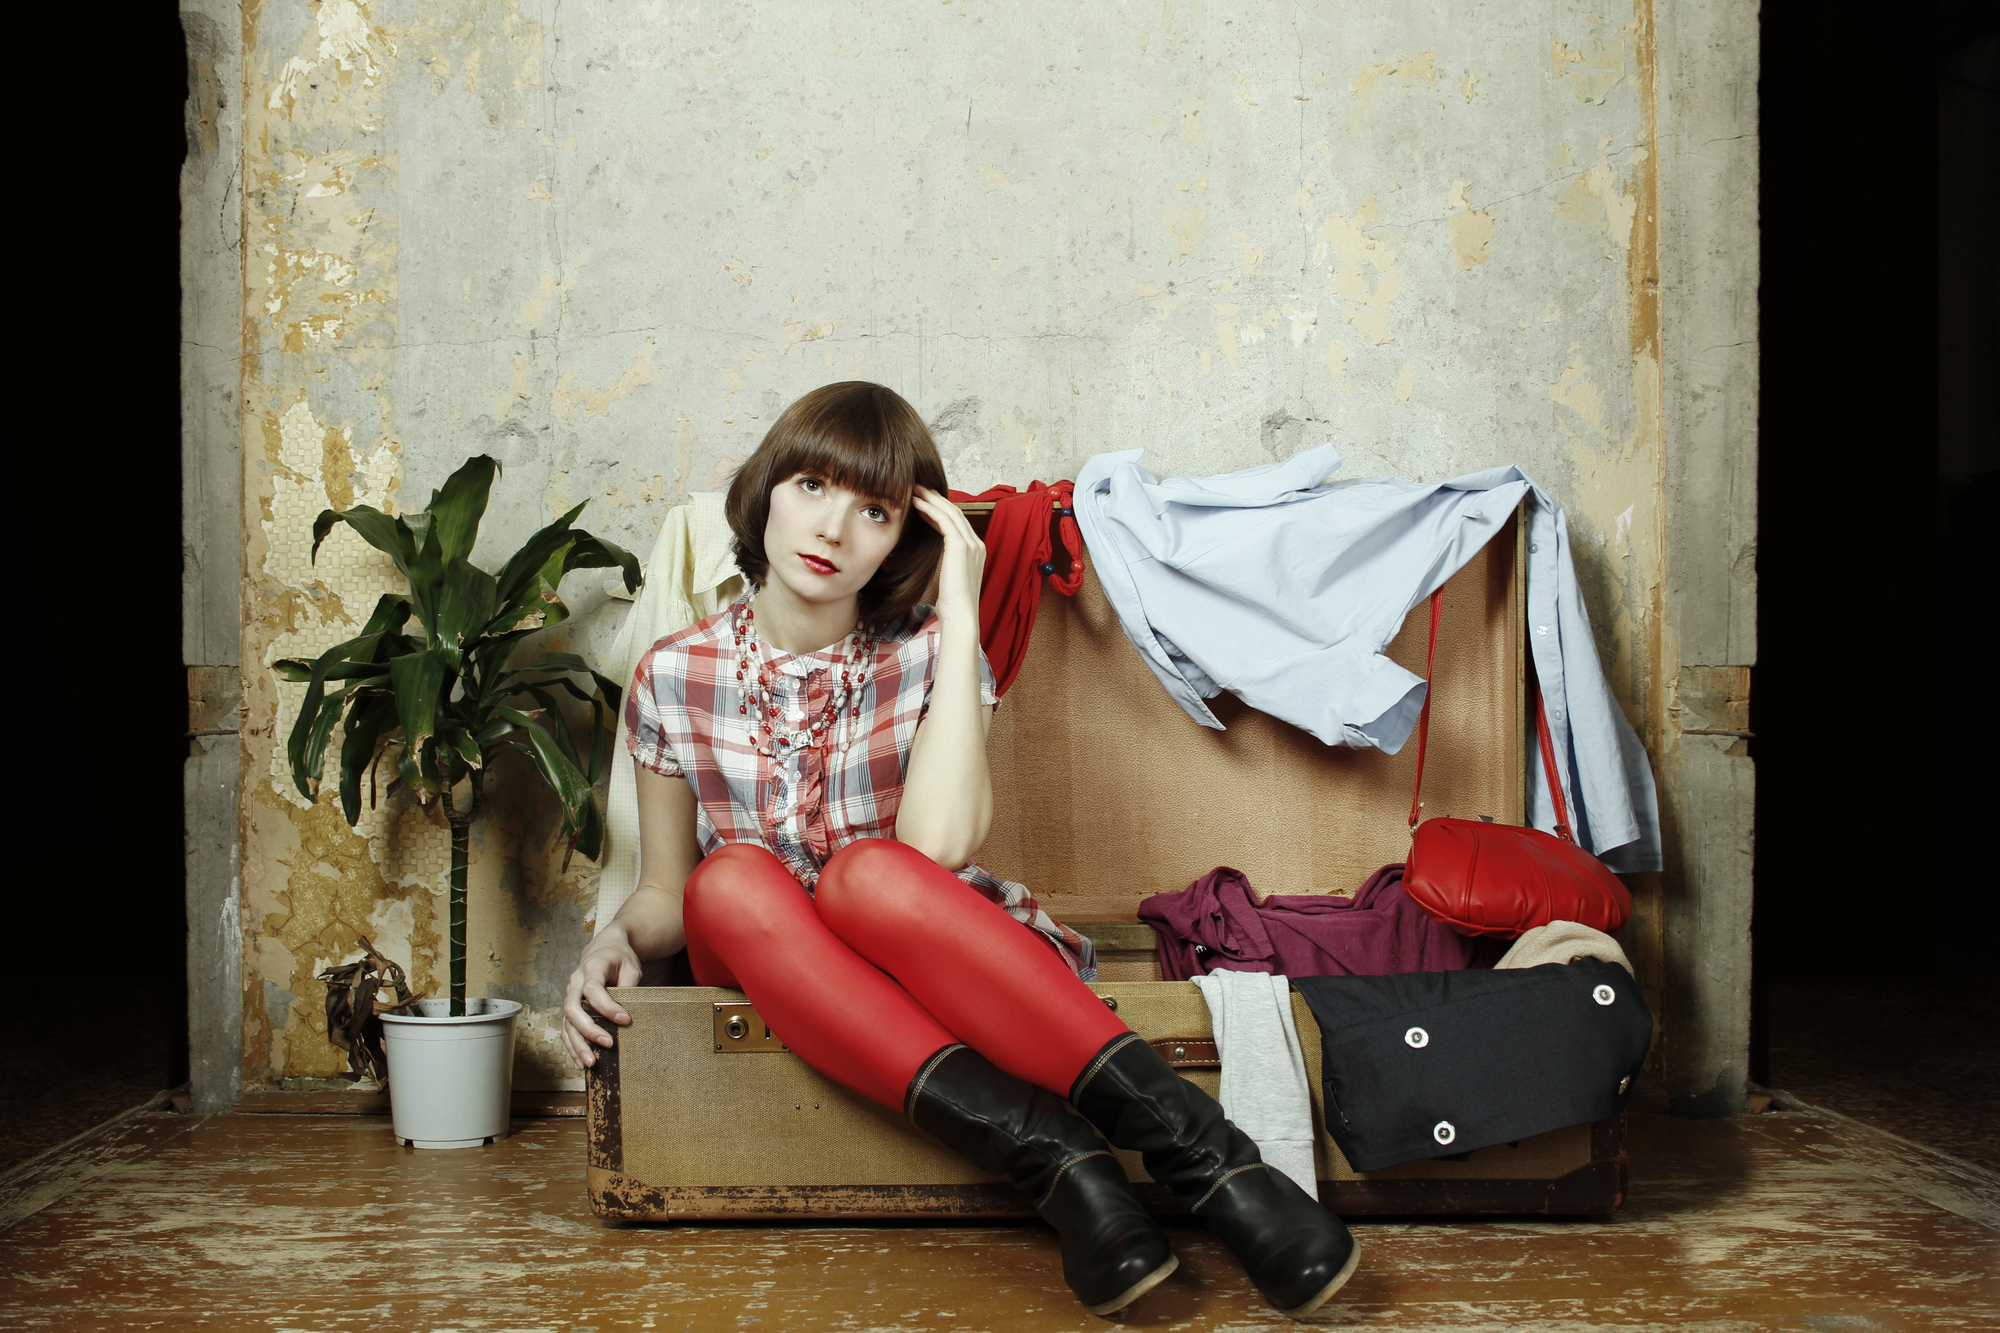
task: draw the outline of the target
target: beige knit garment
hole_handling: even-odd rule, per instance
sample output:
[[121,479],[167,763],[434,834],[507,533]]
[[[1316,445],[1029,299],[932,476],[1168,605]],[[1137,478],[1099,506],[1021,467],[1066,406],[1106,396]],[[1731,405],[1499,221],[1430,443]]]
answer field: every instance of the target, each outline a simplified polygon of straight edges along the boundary
[[[647,567],[643,588],[599,667],[602,673],[629,690],[641,658],[656,642],[713,614],[740,594],[744,583],[734,561],[733,539],[724,511],[723,493],[694,493],[689,503],[668,510]],[[609,780],[605,847],[600,859],[600,882],[592,925],[599,928],[608,923],[636,888],[640,865],[636,781],[621,707]]]
[[1527,968],[1550,963],[1569,964],[1582,956],[1615,963],[1632,975],[1633,969],[1625,953],[1611,936],[1576,922],[1556,921],[1523,932],[1494,968],[1499,969]]

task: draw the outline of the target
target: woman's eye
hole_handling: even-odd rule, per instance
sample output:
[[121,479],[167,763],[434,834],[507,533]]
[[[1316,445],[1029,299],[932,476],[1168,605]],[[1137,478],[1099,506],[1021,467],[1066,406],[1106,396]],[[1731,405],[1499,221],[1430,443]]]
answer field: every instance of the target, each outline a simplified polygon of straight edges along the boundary
[[886,523],[889,516],[881,506],[869,506],[863,513],[872,520],[879,523]]
[[819,480],[809,477],[800,478],[799,484],[807,493],[816,494],[823,489],[822,484]]

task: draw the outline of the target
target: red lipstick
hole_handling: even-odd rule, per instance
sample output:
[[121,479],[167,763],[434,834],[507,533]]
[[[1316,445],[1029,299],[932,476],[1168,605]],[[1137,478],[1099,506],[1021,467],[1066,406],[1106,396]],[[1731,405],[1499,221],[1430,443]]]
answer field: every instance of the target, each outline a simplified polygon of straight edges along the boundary
[[822,575],[829,575],[838,572],[838,567],[823,558],[805,553],[800,553],[800,557],[810,571]]

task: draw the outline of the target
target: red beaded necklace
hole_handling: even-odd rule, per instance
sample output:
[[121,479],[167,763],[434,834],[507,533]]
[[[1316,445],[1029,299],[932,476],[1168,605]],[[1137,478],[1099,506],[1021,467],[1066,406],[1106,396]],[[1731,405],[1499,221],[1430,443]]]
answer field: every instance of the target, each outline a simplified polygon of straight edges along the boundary
[[736,679],[742,694],[738,713],[746,717],[751,741],[760,754],[773,759],[785,759],[828,742],[845,721],[839,753],[846,755],[858,727],[861,693],[877,642],[872,631],[860,622],[838,645],[839,679],[820,714],[802,728],[788,727],[772,690],[774,671],[754,622],[754,594],[739,605],[734,621],[733,639],[737,656]]

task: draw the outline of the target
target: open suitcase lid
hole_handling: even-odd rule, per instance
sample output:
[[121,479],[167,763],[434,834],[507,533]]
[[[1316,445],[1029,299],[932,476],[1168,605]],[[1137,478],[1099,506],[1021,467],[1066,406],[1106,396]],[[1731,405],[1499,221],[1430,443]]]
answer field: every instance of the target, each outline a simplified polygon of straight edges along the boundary
[[[1126,638],[1093,573],[1073,599],[1043,588],[1027,658],[992,727],[987,747],[995,802],[993,826],[978,860],[995,873],[1026,885],[1044,909],[1116,953],[1134,948],[1138,904],[1152,894],[1178,891],[1220,864],[1242,870],[1259,894],[1352,893],[1380,865],[1405,860],[1416,745],[1394,756],[1324,745],[1304,731],[1245,706],[1226,693],[1210,702],[1226,731],[1199,726],[1168,696]],[[1523,823],[1525,793],[1521,527],[1518,516],[1446,584],[1435,671],[1440,687],[1432,717],[1425,791],[1426,813]],[[1411,615],[1387,653],[1421,676],[1428,618]]]

